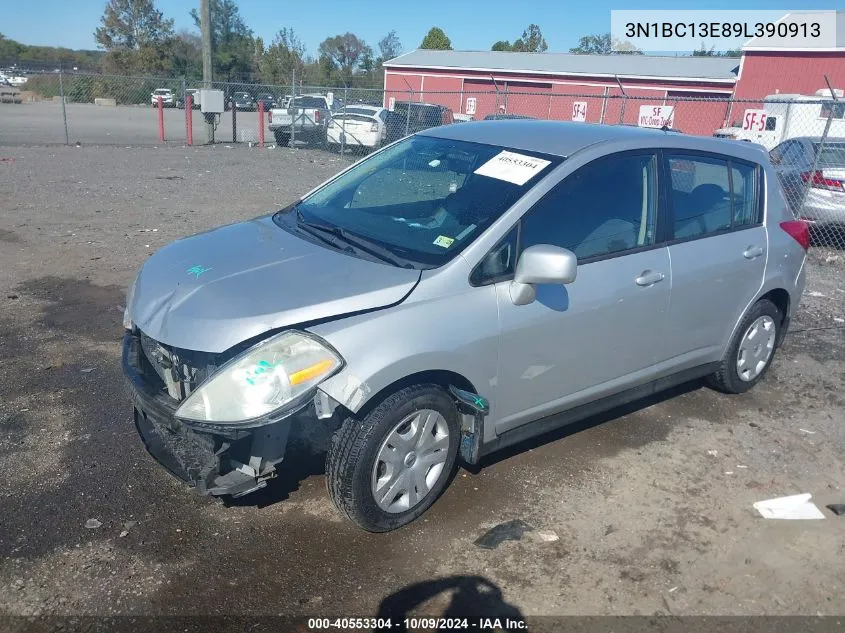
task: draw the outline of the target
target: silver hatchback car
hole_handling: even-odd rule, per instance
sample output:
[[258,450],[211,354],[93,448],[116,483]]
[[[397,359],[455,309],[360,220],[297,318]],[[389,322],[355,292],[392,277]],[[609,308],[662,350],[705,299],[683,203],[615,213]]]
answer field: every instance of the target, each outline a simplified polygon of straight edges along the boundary
[[239,497],[265,486],[289,450],[325,450],[327,489],[337,509],[367,531],[390,531],[419,517],[444,490],[459,459],[474,465],[485,454],[681,382],[706,376],[718,390],[734,394],[748,390],[766,374],[803,290],[808,227],[790,213],[765,150],[746,144],[624,127],[511,120],[434,128],[399,141],[355,164],[280,212],[176,241],[149,258],[129,290],[122,361],[133,395],[135,424],[148,450],[167,469],[205,494]]

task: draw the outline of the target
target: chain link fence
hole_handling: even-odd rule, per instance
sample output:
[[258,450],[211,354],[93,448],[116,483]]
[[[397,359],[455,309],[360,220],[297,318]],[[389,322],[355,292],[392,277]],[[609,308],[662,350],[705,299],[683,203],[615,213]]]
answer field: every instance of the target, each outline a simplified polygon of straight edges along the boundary
[[199,144],[210,142],[262,144],[266,146],[316,147],[332,152],[361,155],[407,135],[435,126],[471,121],[524,118],[661,128],[693,135],[722,137],[737,142],[759,143],[769,151],[786,197],[795,215],[811,222],[816,243],[845,248],[845,102],[837,91],[828,90],[809,96],[769,97],[761,101],[731,99],[707,95],[617,87],[578,87],[579,93],[539,92],[513,85],[491,92],[386,91],[361,88],[214,82],[211,87],[223,92],[223,111],[212,116],[201,113],[199,84],[176,78],[131,77],[60,71],[29,75],[26,84],[19,87],[4,86],[0,106],[0,144],[109,144],[116,145]]

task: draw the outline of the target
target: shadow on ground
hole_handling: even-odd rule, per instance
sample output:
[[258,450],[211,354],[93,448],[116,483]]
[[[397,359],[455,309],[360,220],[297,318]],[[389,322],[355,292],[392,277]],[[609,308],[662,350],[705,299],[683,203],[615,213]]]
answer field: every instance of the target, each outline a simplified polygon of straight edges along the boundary
[[523,615],[517,607],[506,602],[501,589],[491,581],[481,576],[470,576],[456,575],[408,585],[383,599],[379,606],[376,619],[390,620],[392,627],[375,629],[377,631],[391,631],[404,633],[418,628],[409,629],[405,620],[417,609],[426,603],[440,599],[449,599],[448,607],[434,617],[426,612],[425,616],[456,620],[467,618],[486,618],[516,621],[523,621]]

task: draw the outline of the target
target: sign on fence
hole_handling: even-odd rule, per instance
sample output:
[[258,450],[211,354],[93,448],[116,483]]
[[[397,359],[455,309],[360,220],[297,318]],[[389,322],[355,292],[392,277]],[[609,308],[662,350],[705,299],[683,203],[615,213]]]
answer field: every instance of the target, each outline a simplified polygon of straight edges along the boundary
[[570,120],[580,122],[586,122],[587,102],[577,101],[573,103],[572,116]]
[[764,131],[766,128],[767,113],[765,110],[757,109],[746,109],[745,112],[743,122],[743,130],[754,131]]
[[674,121],[674,107],[670,106],[664,106],[646,105],[639,108],[638,126],[643,127],[652,128],[673,127]]
[[476,109],[477,101],[476,97],[469,97],[466,99],[465,110],[465,114],[469,115],[473,115],[476,113]]

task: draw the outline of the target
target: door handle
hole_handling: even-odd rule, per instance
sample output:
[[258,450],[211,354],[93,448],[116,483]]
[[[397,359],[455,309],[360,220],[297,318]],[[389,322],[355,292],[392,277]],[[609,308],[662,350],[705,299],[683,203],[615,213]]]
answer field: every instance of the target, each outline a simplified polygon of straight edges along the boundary
[[663,280],[665,276],[661,272],[645,270],[634,280],[637,285],[645,287],[653,285]]
[[756,246],[750,246],[743,252],[743,256],[747,259],[754,259],[762,255],[763,251],[762,247]]

